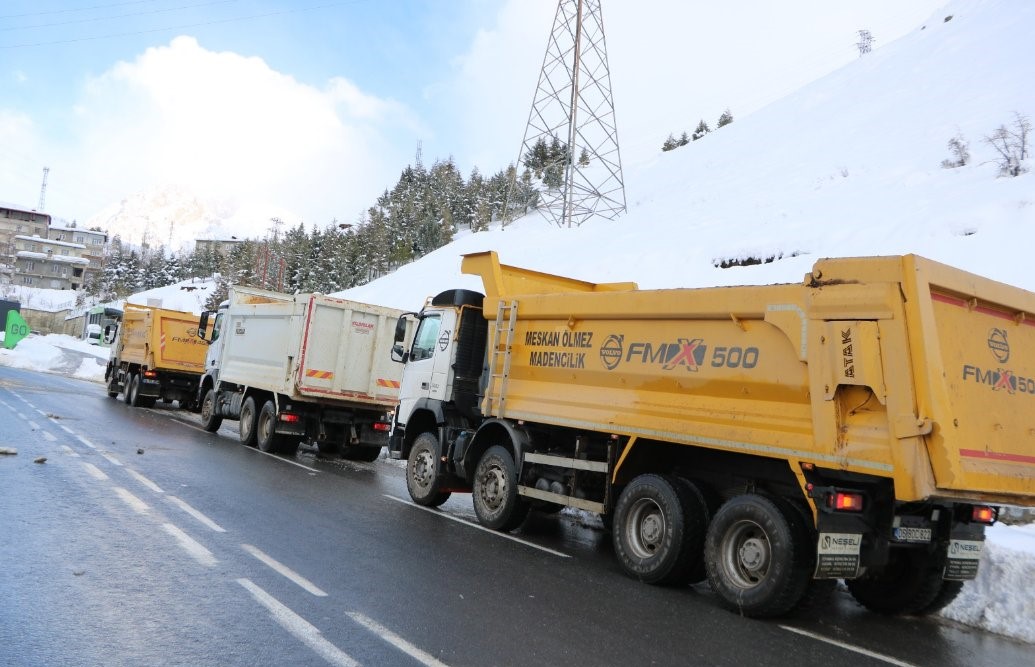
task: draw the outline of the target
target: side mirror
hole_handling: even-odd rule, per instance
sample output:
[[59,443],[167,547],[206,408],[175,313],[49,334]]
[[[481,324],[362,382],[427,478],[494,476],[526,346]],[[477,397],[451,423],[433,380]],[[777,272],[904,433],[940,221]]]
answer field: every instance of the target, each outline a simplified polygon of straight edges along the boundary
[[408,360],[408,353],[405,351],[402,343],[397,343],[392,347],[391,356],[392,361],[400,363],[406,363]]
[[411,314],[407,313],[398,319],[395,330],[394,339],[394,343],[403,343],[406,337],[408,321],[407,316]]
[[206,311],[201,314],[197,331],[197,336],[202,340],[207,341],[206,335],[206,331],[208,326],[208,322],[211,311]]

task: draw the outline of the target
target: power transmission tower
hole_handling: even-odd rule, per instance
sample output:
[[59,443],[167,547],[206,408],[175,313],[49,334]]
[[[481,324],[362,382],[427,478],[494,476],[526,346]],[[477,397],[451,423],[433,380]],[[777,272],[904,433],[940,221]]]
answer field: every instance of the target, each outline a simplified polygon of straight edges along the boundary
[[40,196],[37,212],[44,212],[45,198],[48,174],[49,174],[49,167],[44,166],[43,171],[43,177]]
[[530,169],[540,182],[540,212],[559,226],[577,226],[596,215],[612,220],[627,209],[600,0],[560,0],[515,169],[511,173],[504,213],[505,222],[527,206],[529,184],[518,182],[522,164]]

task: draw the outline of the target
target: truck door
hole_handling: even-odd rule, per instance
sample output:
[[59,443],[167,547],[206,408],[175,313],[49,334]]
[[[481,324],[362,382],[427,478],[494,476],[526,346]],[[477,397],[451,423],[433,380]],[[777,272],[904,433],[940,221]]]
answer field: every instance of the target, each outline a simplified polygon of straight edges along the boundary
[[455,315],[452,311],[434,311],[426,313],[422,318],[415,335],[401,383],[400,394],[400,421],[404,424],[417,400],[424,399],[444,401],[448,399],[449,363],[452,352],[452,332]]

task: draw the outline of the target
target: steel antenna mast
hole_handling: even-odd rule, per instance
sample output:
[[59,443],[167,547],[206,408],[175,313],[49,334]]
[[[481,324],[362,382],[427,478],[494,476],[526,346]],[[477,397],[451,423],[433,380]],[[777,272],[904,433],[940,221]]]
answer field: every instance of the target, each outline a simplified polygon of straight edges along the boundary
[[[533,190],[539,191],[539,212],[559,226],[577,226],[595,216],[613,219],[626,210],[626,204],[616,123],[600,0],[559,0],[558,6],[515,169],[511,171],[504,213],[505,222],[528,210]],[[531,172],[531,180],[518,179],[523,165]]]

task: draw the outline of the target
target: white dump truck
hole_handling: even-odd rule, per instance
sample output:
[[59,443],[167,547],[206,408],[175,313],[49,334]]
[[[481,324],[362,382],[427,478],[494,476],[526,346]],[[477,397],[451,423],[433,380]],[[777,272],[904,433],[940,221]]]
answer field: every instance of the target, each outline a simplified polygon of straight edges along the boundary
[[321,453],[335,453],[354,460],[374,460],[387,442],[391,424],[390,413],[398,401],[401,367],[388,360],[395,328],[402,311],[316,294],[289,295],[251,288],[234,287],[218,311],[203,312],[198,325],[198,336],[210,343],[198,395],[203,426],[209,432],[217,431],[224,419],[239,420],[241,442],[265,451],[293,454],[304,439],[316,443]]

